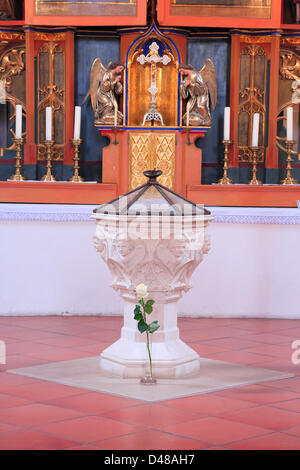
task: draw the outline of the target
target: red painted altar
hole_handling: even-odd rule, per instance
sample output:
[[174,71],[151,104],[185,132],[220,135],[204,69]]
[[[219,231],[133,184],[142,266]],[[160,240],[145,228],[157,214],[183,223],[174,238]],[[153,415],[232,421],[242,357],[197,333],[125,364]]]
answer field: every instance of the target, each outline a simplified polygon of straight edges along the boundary
[[[141,182],[136,175],[146,164],[164,169],[165,179],[163,183],[199,203],[210,205],[294,206],[300,198],[299,186],[286,186],[279,184],[286,168],[285,125],[287,107],[293,107],[294,123],[293,171],[298,175],[300,164],[298,158],[299,101],[293,83],[300,78],[298,69],[300,30],[292,11],[287,11],[287,2],[235,2],[235,9],[225,5],[217,10],[207,2],[158,0],[156,11],[157,23],[153,23],[147,0],[125,0],[121,9],[113,3],[89,2],[83,12],[82,6],[67,1],[58,6],[49,1],[26,0],[14,16],[11,12],[0,21],[0,79],[5,85],[7,103],[3,114],[8,123],[2,139],[0,143],[0,202],[101,203],[128,190]],[[83,144],[80,148],[82,169],[98,171],[97,184],[68,184],[74,162],[73,132],[75,104],[84,97],[78,93],[81,77],[77,62],[79,42],[84,43],[85,38],[95,42],[94,59],[97,55],[96,42],[106,45],[107,37],[118,42],[118,57],[126,66],[123,80],[124,94],[119,104],[125,119],[116,126],[97,126],[98,135],[106,139],[98,153],[101,162],[88,160],[94,141],[88,146],[94,124],[91,113],[85,108],[85,128],[82,136]],[[216,111],[212,115],[212,126],[186,126],[182,121],[186,105],[179,94],[179,64],[188,61],[194,62],[202,50],[198,70],[208,56],[218,67],[220,93]],[[149,101],[149,71],[139,72],[133,55],[148,40],[161,42],[173,59],[166,73],[166,79],[158,83],[157,103],[164,122],[142,123]],[[27,181],[8,181],[15,164],[16,147],[12,139],[17,104],[23,105],[23,146],[22,163]],[[58,176],[57,182],[49,183],[40,181],[46,165],[45,130],[45,108],[48,104],[54,110],[53,167]],[[248,184],[251,171],[249,152],[251,145],[252,120],[254,112],[261,114],[258,149],[258,168],[264,184],[254,187]],[[218,185],[223,168],[223,106],[231,106],[230,138],[233,142],[229,149],[228,170],[235,185]]]

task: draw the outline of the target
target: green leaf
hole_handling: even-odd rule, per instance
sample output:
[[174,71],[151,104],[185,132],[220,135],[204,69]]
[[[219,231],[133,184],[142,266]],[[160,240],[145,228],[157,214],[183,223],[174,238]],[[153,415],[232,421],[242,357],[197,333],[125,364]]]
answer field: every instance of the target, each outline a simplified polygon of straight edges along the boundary
[[148,329],[150,333],[154,333],[156,330],[160,328],[160,324],[159,326],[158,321],[154,321],[149,325]]
[[135,316],[136,314],[140,313],[141,309],[142,308],[138,305],[136,305],[134,311]]
[[146,324],[145,322],[143,319],[139,321],[138,325],[138,329],[140,332],[141,333],[145,332],[148,328],[147,322]]
[[143,320],[143,316],[142,313],[136,313],[134,317],[134,319],[138,321]]
[[145,305],[144,307],[144,311],[148,314],[151,314],[153,310],[153,308],[152,307],[155,301],[153,300],[148,300]]

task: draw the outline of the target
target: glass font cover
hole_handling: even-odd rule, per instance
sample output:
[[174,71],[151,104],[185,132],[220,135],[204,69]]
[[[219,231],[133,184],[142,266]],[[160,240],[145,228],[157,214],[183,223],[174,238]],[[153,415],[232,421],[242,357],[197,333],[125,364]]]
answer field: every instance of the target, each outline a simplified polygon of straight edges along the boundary
[[103,214],[137,216],[141,215],[160,216],[197,216],[210,215],[210,212],[203,207],[183,197],[158,183],[156,179],[162,174],[162,171],[153,169],[155,170],[144,171],[144,175],[149,178],[148,182],[137,188],[113,200],[94,209],[94,213],[99,214]]

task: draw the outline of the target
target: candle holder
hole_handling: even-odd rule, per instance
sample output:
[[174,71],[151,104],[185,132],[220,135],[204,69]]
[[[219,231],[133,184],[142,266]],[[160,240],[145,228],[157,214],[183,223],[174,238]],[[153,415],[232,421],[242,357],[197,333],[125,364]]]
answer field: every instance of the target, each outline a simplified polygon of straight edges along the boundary
[[285,142],[287,150],[287,154],[286,163],[287,163],[286,168],[286,176],[280,183],[284,185],[297,184],[298,184],[297,180],[292,177],[292,165],[293,159],[291,155],[292,153],[292,148],[296,141],[292,140],[286,140]]
[[186,133],[187,138],[186,143],[186,145],[190,146],[191,144],[192,146],[192,143],[190,139],[190,126],[184,126],[184,129]]
[[9,179],[9,180],[14,181],[24,181],[25,177],[21,174],[21,148],[23,144],[24,140],[23,138],[13,138],[13,141],[15,145],[16,149],[16,155],[15,160],[16,158],[15,169],[15,173]]
[[118,145],[119,143],[117,140],[117,134],[119,130],[119,129],[118,127],[114,127],[113,130],[115,138],[114,139],[113,143],[114,145]]
[[257,179],[257,173],[258,153],[259,147],[253,146],[252,149],[252,166],[253,168],[252,173],[252,178],[249,182],[248,184],[251,185],[259,185],[263,183],[261,181]]
[[74,163],[73,168],[73,176],[68,180],[71,182],[83,182],[84,180],[79,174],[79,147],[82,142],[82,139],[71,139],[72,144],[74,148],[74,155],[73,159]]
[[56,181],[56,180],[52,173],[52,162],[51,164],[53,149],[54,141],[52,140],[47,140],[45,141],[47,160],[47,169],[46,173],[41,179],[41,181]]
[[230,145],[234,142],[233,141],[227,140],[223,140],[222,142],[224,145],[224,157],[223,172],[223,176],[218,182],[218,184],[223,184],[221,185],[228,184],[233,184],[233,182],[228,176],[228,167],[229,157],[228,159],[229,149],[228,151],[229,145]]

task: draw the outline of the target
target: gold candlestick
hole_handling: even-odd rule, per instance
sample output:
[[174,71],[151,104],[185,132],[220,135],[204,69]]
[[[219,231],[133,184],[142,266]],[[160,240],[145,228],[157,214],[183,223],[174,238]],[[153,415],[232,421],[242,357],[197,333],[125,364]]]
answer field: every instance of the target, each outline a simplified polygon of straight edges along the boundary
[[252,158],[253,174],[252,178],[249,182],[248,184],[251,185],[259,185],[263,183],[261,181],[257,179],[257,165],[258,161],[257,156],[259,148],[260,147],[252,147]]
[[45,141],[47,160],[47,169],[46,173],[41,179],[41,181],[56,181],[56,180],[52,173],[52,163],[51,165],[52,156],[54,141],[52,140],[47,140]]
[[285,142],[287,150],[287,154],[286,163],[287,163],[286,170],[286,176],[280,183],[285,185],[292,184],[298,184],[297,180],[292,177],[292,165],[293,159],[291,155],[292,153],[292,148],[296,141],[292,140],[286,140]]
[[74,163],[73,168],[73,176],[68,180],[71,182],[83,182],[84,180],[79,174],[79,147],[82,142],[82,139],[71,139],[72,144],[74,148],[74,155],[73,159]]
[[15,173],[9,179],[13,181],[24,181],[25,177],[21,174],[21,148],[24,141],[24,139],[22,138],[13,138],[13,142],[15,143],[16,149],[16,155],[15,160],[16,158],[15,169]]
[[218,182],[218,184],[233,184],[233,182],[228,176],[228,167],[229,157],[228,159],[229,149],[228,151],[229,145],[230,145],[234,142],[233,141],[227,140],[223,140],[222,142],[224,145],[224,157],[223,172],[223,176]]

